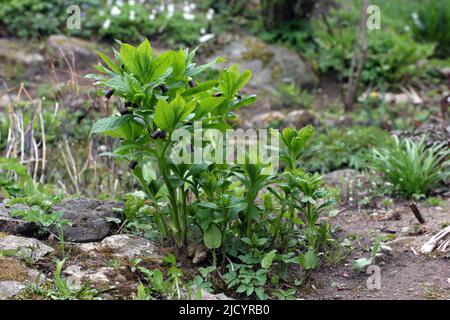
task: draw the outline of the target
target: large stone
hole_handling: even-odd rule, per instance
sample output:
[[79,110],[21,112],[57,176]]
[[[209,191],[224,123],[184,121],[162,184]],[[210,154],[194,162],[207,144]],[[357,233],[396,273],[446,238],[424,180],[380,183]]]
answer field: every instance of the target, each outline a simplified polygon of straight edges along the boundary
[[26,285],[23,283],[15,281],[0,281],[0,300],[4,300],[12,298],[18,294],[24,289],[26,288]]
[[122,206],[117,203],[109,201],[104,202],[104,201],[85,199],[67,199],[53,206],[52,211],[62,211],[63,213],[62,218],[70,220],[72,225],[64,228],[64,236],[66,241],[71,242],[92,242],[99,241],[112,234],[115,225],[107,221],[107,218],[119,218],[119,216],[113,209]]
[[52,248],[36,239],[32,238],[28,238],[11,235],[6,235],[8,236],[0,237],[0,251],[6,251],[4,250],[13,251],[17,251],[15,256],[26,259],[30,259],[34,262],[38,261],[48,254],[54,251]]
[[50,56],[58,61],[63,64],[67,64],[66,59],[71,63],[74,59],[77,69],[81,69],[90,68],[98,62],[98,56],[95,51],[95,45],[87,41],[78,38],[63,36],[65,35],[53,35],[48,38],[47,43]]
[[22,43],[15,39],[0,39],[0,75],[6,79],[11,78],[29,68],[39,67],[44,61],[44,57],[38,52],[26,46]]
[[110,254],[119,258],[140,258],[153,259],[157,262],[163,258],[159,253],[159,247],[154,243],[144,238],[138,236],[126,234],[121,234],[119,235],[114,235],[104,239],[101,243],[87,243],[79,245],[78,247],[81,251],[92,254],[104,252],[108,252]]
[[35,283],[42,284],[45,280],[45,276],[38,271],[34,269],[29,269],[25,264],[25,263],[15,258],[5,257],[0,257],[0,300],[8,299],[12,298],[26,288],[26,285],[30,283]]
[[[79,289],[87,283],[96,287],[107,287],[112,284],[113,280],[117,281],[117,274],[114,278],[111,275],[115,274],[114,268],[110,267],[102,267],[96,270],[85,269],[77,265],[70,265],[64,270],[64,274],[67,278],[69,285],[73,288]],[[126,279],[122,277],[121,280],[126,281]]]
[[20,204],[15,204],[11,206],[7,206],[6,204],[2,203],[0,205],[0,232],[16,235],[30,236],[36,235],[38,231],[38,227],[33,223],[28,222],[23,220],[19,218],[14,218],[9,215],[14,210],[26,209],[27,206]]
[[258,114],[252,118],[246,126],[249,127],[260,128],[279,127],[285,120],[285,116],[282,112],[276,111],[271,111],[264,113]]
[[284,127],[292,127],[298,129],[300,129],[310,124],[313,125],[316,123],[316,118],[313,112],[306,110],[295,110],[288,113],[283,124]]
[[315,86],[318,82],[318,78],[312,70],[311,66],[297,53],[285,47],[268,44],[256,37],[235,35],[230,38],[228,42],[223,44],[223,49],[215,54],[224,57],[231,63],[238,63],[241,69],[249,68],[254,74],[250,82],[250,86],[257,88],[264,88],[270,90],[277,90],[278,86],[281,81],[292,83],[300,87],[307,88]]

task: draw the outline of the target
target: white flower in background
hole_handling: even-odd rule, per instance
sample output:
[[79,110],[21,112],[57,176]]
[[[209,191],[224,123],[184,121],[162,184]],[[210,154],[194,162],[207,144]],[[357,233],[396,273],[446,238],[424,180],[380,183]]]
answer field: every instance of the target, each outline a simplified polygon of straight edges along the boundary
[[214,16],[215,12],[214,9],[210,8],[209,10],[208,8],[208,11],[206,15],[207,20],[212,20]]
[[136,2],[135,0],[129,0],[128,2],[130,6],[135,6]]
[[190,13],[191,10],[189,5],[185,4],[183,7],[184,14],[185,13]]
[[131,10],[129,14],[129,18],[132,22],[133,21],[136,19],[136,13],[133,9],[132,12]]
[[191,3],[190,5],[190,9],[195,10],[196,8],[196,4],[195,3]]
[[407,25],[405,25],[404,28],[405,32],[409,32],[410,31],[410,27]]
[[152,9],[151,13],[155,15],[157,14],[157,10],[156,9]]
[[156,16],[154,14],[150,14],[149,16],[149,20],[153,21],[154,19],[155,21]]
[[112,5],[113,0],[107,0],[107,5],[110,6]]
[[116,3],[117,6],[122,7],[124,5],[123,0],[117,0]]
[[206,33],[206,29],[205,28],[201,28],[200,31],[200,32],[202,35]]
[[159,9],[159,13],[160,11],[161,13],[165,11],[165,5],[163,4],[161,4],[158,9]]
[[102,26],[103,29],[107,29],[109,28],[111,24],[111,20],[110,19],[106,19],[108,20],[105,20]]
[[167,5],[167,9],[168,15],[167,13],[168,18],[172,18],[174,14],[175,10],[175,5],[171,3]]
[[100,10],[99,12],[99,16],[104,16],[105,15],[105,11],[104,10]]
[[116,16],[120,15],[121,11],[117,6],[114,6],[111,10],[111,14],[112,16]]
[[202,43],[206,42],[214,38],[216,36],[213,34],[206,34],[204,35],[199,38],[199,42]]
[[186,12],[184,13],[183,14],[183,18],[186,20],[193,20],[195,19],[195,15],[191,13]]

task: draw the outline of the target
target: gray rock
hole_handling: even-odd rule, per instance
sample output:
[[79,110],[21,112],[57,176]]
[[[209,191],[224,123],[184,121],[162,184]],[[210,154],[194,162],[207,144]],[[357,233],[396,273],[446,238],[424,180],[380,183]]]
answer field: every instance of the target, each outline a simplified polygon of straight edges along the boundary
[[[69,285],[73,288],[80,289],[84,284],[88,283],[91,285],[98,287],[105,287],[110,285],[112,281],[110,274],[112,274],[115,268],[107,267],[102,267],[97,270],[86,270],[81,267],[77,265],[70,265],[65,269],[63,273],[67,278]],[[124,278],[121,280],[126,281],[126,279]]]
[[18,251],[16,255],[18,257],[24,258],[28,258],[35,262],[41,259],[46,255],[54,251],[53,248],[48,246],[36,239],[32,238],[28,238],[10,235],[4,237],[0,237],[0,250],[16,250]]
[[98,62],[98,56],[95,51],[95,45],[87,41],[78,38],[63,36],[65,35],[53,35],[48,38],[47,45],[50,56],[63,64],[66,64],[65,57],[71,64],[73,58],[76,66],[81,69],[86,68],[90,68]]
[[249,127],[260,128],[268,128],[274,125],[280,125],[285,121],[285,117],[286,117],[282,112],[276,111],[269,111],[271,112],[267,112],[259,114],[258,114],[252,118],[247,126]]
[[104,251],[108,252],[113,255],[120,258],[135,258],[142,257],[147,258],[152,258],[159,262],[163,258],[159,253],[159,247],[152,242],[144,238],[138,236],[126,234],[122,234],[120,235],[115,235],[105,238],[101,243],[87,243],[78,245],[78,247],[81,251],[93,254],[97,252]]
[[23,220],[19,218],[14,218],[10,216],[11,212],[16,209],[26,209],[27,206],[20,204],[15,204],[11,206],[7,206],[6,204],[2,203],[0,205],[0,232],[16,235],[21,235],[30,237],[36,235],[38,231],[38,226],[33,223],[28,222]]
[[37,67],[44,62],[44,57],[39,53],[33,51],[17,41],[13,39],[0,39],[0,73],[3,77],[8,78],[14,77],[17,73],[31,67]]
[[20,282],[14,281],[0,281],[0,300],[4,300],[12,298],[18,294],[24,289],[26,288],[26,285]]
[[108,249],[112,251],[114,255],[128,258],[143,257],[150,258],[148,257],[162,258],[159,253],[159,249],[156,244],[144,238],[137,236],[124,234],[122,235],[116,235],[106,238],[101,242],[101,246]]
[[283,124],[283,127],[294,127],[292,128],[300,129],[310,124],[313,125],[316,123],[316,117],[313,112],[312,112],[308,110],[295,110],[288,113]]
[[295,52],[287,48],[268,44],[256,37],[233,35],[227,42],[223,44],[223,49],[215,54],[224,57],[231,63],[238,63],[241,69],[249,68],[253,73],[253,77],[249,84],[256,88],[263,88],[271,90],[276,90],[280,81],[288,82],[304,88],[313,87],[318,83],[318,79],[311,67],[304,59]]
[[202,289],[199,290],[196,286],[194,286],[189,291],[183,288],[180,291],[181,299],[186,300],[204,300],[208,301],[227,300],[233,300],[222,293],[218,294],[213,294],[206,291]]
[[84,199],[67,199],[53,206],[52,211],[62,211],[63,213],[62,218],[70,220],[72,222],[71,226],[65,227],[64,232],[65,240],[69,242],[92,242],[99,241],[112,234],[114,225],[106,220],[108,218],[119,218],[118,214],[112,210],[121,206],[120,204],[113,202],[104,202],[96,200]]

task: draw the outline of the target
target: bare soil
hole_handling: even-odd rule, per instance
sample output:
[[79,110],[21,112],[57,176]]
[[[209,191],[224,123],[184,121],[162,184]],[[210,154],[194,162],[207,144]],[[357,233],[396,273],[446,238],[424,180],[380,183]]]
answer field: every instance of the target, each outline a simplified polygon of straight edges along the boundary
[[[450,199],[446,199],[440,205],[435,207],[424,204],[418,204],[426,223],[420,226],[406,203],[399,202],[390,210],[346,210],[332,220],[334,225],[340,229],[337,233],[338,239],[354,239],[351,244],[355,247],[351,254],[338,263],[326,264],[312,274],[300,297],[307,299],[380,299],[386,300],[401,299],[450,299],[450,254],[445,255],[435,253],[429,256],[420,254],[419,250],[421,245],[445,226],[450,224]],[[374,238],[378,233],[394,240],[387,241],[392,250],[376,260],[376,264],[381,270],[381,290],[369,290],[367,286],[368,278],[373,274],[357,273],[352,269],[352,260],[364,257],[368,257],[370,248]],[[393,217],[388,220],[381,219],[385,215]],[[377,219],[370,215],[378,211]],[[391,216],[393,210],[397,213]]]

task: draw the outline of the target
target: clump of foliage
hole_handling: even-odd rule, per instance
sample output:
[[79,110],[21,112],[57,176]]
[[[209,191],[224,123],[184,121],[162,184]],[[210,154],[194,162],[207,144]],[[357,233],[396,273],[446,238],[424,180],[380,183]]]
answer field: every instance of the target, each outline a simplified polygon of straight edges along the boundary
[[62,212],[57,211],[53,212],[51,209],[54,204],[62,199],[62,195],[52,195],[40,184],[36,186],[27,169],[24,165],[20,164],[19,160],[14,158],[0,158],[0,191],[7,200],[9,205],[18,204],[24,204],[29,207],[26,209],[16,209],[11,212],[11,215],[20,217],[26,221],[34,223],[40,228],[40,232],[44,234],[51,233],[56,229],[57,237],[60,242],[60,248],[63,255],[65,254],[64,227],[69,226],[71,221],[62,218]]
[[414,34],[417,39],[424,41],[436,43],[437,46],[436,51],[437,56],[444,58],[448,57],[450,53],[450,34],[448,31],[450,28],[450,2],[445,0],[437,0],[429,3],[420,3],[420,5],[417,12],[412,14],[412,19],[414,20],[413,27]]
[[344,168],[353,168],[358,170],[364,168],[367,159],[370,155],[373,147],[379,147],[383,145],[384,141],[389,140],[389,134],[385,131],[376,127],[370,127],[354,126],[349,128],[333,128],[325,131],[318,134],[313,145],[309,147],[302,156],[303,162],[308,171],[324,173]]
[[409,197],[414,197],[419,198],[429,194],[435,188],[449,177],[450,173],[450,163],[448,159],[450,152],[446,145],[442,143],[427,147],[424,136],[418,143],[408,139],[401,140],[395,136],[393,144],[373,151],[373,156],[370,163],[370,167],[376,171],[382,173],[384,179],[391,184],[394,191]]
[[[178,1],[167,4],[163,1],[130,1],[82,0],[70,1],[66,0],[53,3],[29,0],[19,0],[17,1],[5,1],[0,4],[0,26],[4,27],[6,35],[28,38],[37,38],[49,36],[53,34],[64,33],[80,37],[105,39],[109,40],[118,39],[127,39],[131,42],[137,42],[149,36],[155,39],[161,40],[171,45],[175,44],[192,45],[199,42],[201,36],[211,31],[210,21],[215,13],[211,9],[199,8],[195,4]],[[68,29],[66,24],[67,20],[73,13],[67,12],[67,8],[72,5],[79,5],[81,12],[81,29]]]
[[[332,203],[319,175],[308,174],[301,170],[299,159],[315,132],[311,126],[298,130],[289,128],[278,134],[272,132],[280,141],[280,155],[286,169],[281,173],[270,172],[270,163],[262,163],[260,159],[251,163],[248,156],[242,164],[224,164],[208,161],[192,164],[193,152],[183,153],[190,161],[175,163],[170,155],[178,154],[190,145],[196,145],[190,139],[181,151],[173,137],[176,129],[182,128],[192,134],[197,123],[208,129],[213,128],[224,134],[226,130],[232,128],[228,123],[235,118],[234,111],[253,103],[255,96],[242,97],[239,93],[251,77],[249,69],[240,73],[237,64],[219,72],[218,80],[200,81],[201,75],[213,64],[197,65],[194,61],[195,51],[184,50],[164,52],[156,57],[147,39],[137,47],[121,43],[119,51],[115,51],[116,62],[100,53],[107,67],[99,65],[98,70],[103,74],[87,76],[97,80],[96,84],[109,89],[107,96],[115,95],[124,99],[120,115],[99,120],[92,128],[93,135],[100,133],[121,139],[119,147],[107,154],[130,162],[129,168],[138,181],[145,196],[145,204],[152,208],[152,223],[156,226],[163,241],[173,244],[181,251],[191,244],[202,242],[210,252],[214,266],[223,266],[231,260],[244,262],[246,273],[262,274],[261,270],[272,266],[286,270],[288,264],[295,263],[307,270],[316,269],[319,254],[326,239],[330,237],[329,223],[318,223],[319,217]],[[212,140],[203,134],[201,148],[212,147]],[[264,296],[257,287],[245,291],[250,295],[255,293],[260,297]]]
[[[361,77],[362,82],[366,84],[378,84],[383,83],[388,85],[407,84],[418,80],[426,75],[426,70],[423,63],[420,67],[418,62],[425,59],[429,58],[433,55],[435,48],[435,44],[421,44],[415,41],[410,33],[400,33],[387,29],[382,32],[372,31],[368,33],[368,49],[366,61]],[[318,67],[321,72],[325,73],[334,71],[338,71],[344,79],[348,77],[351,64],[353,45],[355,38],[355,31],[351,26],[356,25],[351,23],[351,20],[346,21],[344,15],[340,17],[342,28],[339,37],[322,26],[315,29],[315,38],[318,45]],[[331,18],[330,20],[331,26],[334,30],[338,30],[337,21]]]
[[74,284],[71,284],[68,279],[62,276],[62,271],[65,261],[66,260],[57,260],[55,263],[55,269],[53,279],[46,281],[43,285],[39,285],[38,283],[40,279],[38,278],[35,283],[28,285],[26,289],[26,293],[31,296],[37,296],[48,299],[57,300],[93,300],[98,294],[97,290],[90,287],[85,283],[79,287],[75,287]]

